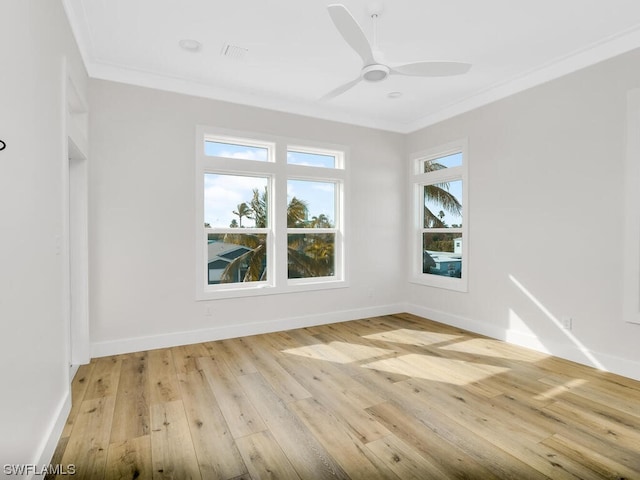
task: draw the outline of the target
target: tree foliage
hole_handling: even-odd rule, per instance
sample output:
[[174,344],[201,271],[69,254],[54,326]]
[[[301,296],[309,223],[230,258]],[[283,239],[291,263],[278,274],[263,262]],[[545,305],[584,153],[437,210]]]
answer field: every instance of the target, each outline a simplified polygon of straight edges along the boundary
[[[288,278],[308,278],[334,275],[335,235],[328,233],[293,233],[288,235],[287,247],[288,253]],[[242,281],[254,281],[265,280],[267,275],[266,260],[267,248],[265,235],[239,234],[226,234],[223,241],[247,247],[249,250],[231,261],[225,269],[221,277],[222,284],[237,281],[237,272],[243,272]],[[231,223],[231,228],[242,228],[242,218],[254,219],[255,228],[266,228],[268,224],[268,197],[266,187],[264,192],[254,188],[251,201],[241,203],[233,213],[239,217],[239,223],[234,219]],[[323,213],[308,220],[308,203],[294,196],[287,205],[287,228],[333,228],[332,221]]]
[[242,228],[242,217],[251,218],[252,213],[251,209],[245,201],[237,206],[237,210],[235,210],[231,213],[238,216],[239,218],[239,227]]

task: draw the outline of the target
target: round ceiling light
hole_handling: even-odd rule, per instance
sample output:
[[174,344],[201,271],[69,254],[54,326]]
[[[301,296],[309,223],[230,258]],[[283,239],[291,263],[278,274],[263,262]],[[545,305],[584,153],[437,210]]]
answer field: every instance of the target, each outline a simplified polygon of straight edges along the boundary
[[183,39],[179,41],[179,46],[184,50],[191,52],[197,52],[201,49],[202,45],[201,43],[196,40],[190,39]]

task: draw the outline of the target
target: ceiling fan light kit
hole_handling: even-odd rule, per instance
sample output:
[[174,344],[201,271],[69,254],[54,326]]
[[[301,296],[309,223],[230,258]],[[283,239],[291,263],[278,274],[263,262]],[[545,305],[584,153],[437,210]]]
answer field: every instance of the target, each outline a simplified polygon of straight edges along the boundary
[[368,4],[368,11],[373,21],[374,41],[372,46],[362,29],[348,9],[343,4],[332,4],[328,6],[328,12],[336,28],[350,47],[361,57],[363,64],[359,77],[336,88],[324,96],[321,100],[329,100],[342,94],[354,87],[362,81],[373,82],[379,82],[385,80],[390,74],[399,75],[430,77],[435,77],[459,75],[466,73],[471,68],[470,64],[455,62],[415,62],[394,67],[380,63],[375,59],[374,52],[377,42],[377,21],[383,9],[382,2],[376,1]]

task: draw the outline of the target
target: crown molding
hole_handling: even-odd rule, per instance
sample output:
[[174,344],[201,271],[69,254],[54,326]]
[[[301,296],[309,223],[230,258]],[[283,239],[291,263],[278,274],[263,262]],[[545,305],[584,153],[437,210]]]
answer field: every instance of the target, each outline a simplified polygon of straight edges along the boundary
[[506,81],[495,84],[473,95],[445,107],[408,124],[402,129],[404,133],[412,133],[421,129],[502,99],[601,62],[635,49],[640,48],[640,26],[604,39],[594,44],[554,60],[544,65],[526,72]]
[[400,133],[397,124],[379,119],[373,119],[367,116],[360,116],[341,111],[335,111],[304,100],[289,99],[233,89],[221,87],[184,78],[177,77],[100,62],[93,62],[86,65],[90,78],[105,80],[155,89],[221,101],[281,112],[381,130]]

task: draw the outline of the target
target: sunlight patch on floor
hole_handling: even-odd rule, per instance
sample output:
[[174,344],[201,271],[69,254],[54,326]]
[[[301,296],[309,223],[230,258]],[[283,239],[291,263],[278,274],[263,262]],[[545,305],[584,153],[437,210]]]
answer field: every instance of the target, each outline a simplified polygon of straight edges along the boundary
[[585,384],[587,381],[583,379],[573,379],[568,381],[561,385],[556,386],[550,389],[545,392],[534,397],[537,400],[546,400],[553,399],[560,394],[569,392],[571,388],[577,387]]
[[393,373],[429,380],[448,383],[463,386],[510,370],[507,368],[452,359],[416,354],[408,354],[392,358],[380,360],[363,365],[364,368]]
[[285,353],[320,360],[343,364],[370,359],[394,353],[392,350],[343,342],[334,341],[327,344],[316,344],[292,349],[282,350]]
[[517,347],[503,341],[489,338],[475,338],[456,343],[439,347],[443,350],[465,353],[472,355],[480,355],[504,359],[529,362],[538,361],[548,357],[548,354],[533,350],[526,350],[521,347]]
[[481,355],[496,358],[515,360],[519,360],[523,357],[515,352],[509,352],[505,346],[495,340],[477,338],[477,339],[466,340],[461,342],[441,347],[444,350],[470,354],[473,355]]
[[433,332],[405,329],[399,329],[391,331],[378,333],[364,336],[364,338],[375,340],[379,340],[418,346],[424,346],[451,341],[456,339],[463,338],[462,336]]

